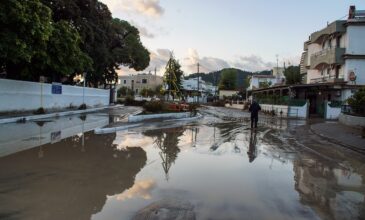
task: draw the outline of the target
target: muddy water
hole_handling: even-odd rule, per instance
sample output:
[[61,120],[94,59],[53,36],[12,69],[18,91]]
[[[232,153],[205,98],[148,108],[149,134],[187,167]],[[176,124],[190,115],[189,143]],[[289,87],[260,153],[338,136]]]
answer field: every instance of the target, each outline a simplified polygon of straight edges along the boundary
[[[302,122],[285,121],[273,122],[269,119],[262,119],[260,128],[256,131],[249,130],[245,121],[228,121],[219,117],[206,113],[202,121],[177,124],[170,123],[143,127],[111,134],[95,135],[92,131],[88,131],[47,143],[0,156],[0,219],[98,219],[102,220],[133,219],[139,211],[152,204],[160,204],[160,212],[164,208],[161,201],[178,201],[191,207],[196,219],[360,219],[365,217],[364,192],[365,194],[363,157],[326,143],[311,136],[302,142],[287,129],[296,129]],[[85,123],[97,122],[104,123],[103,118],[99,116],[89,116]],[[77,118],[72,120],[75,126],[82,122]],[[31,142],[38,137],[35,133],[33,138],[23,140]]]

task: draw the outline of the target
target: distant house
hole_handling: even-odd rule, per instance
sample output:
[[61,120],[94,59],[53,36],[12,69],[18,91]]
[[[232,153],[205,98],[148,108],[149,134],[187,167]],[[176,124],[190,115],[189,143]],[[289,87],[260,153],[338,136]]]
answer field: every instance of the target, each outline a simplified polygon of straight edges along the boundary
[[224,97],[231,97],[238,94],[238,91],[234,90],[219,90],[219,99],[224,99]]
[[[182,80],[182,87],[181,89],[184,95],[187,102],[196,102],[197,100],[197,95],[199,94],[200,96],[199,101],[204,102],[206,102],[208,96],[215,96],[217,91],[217,87],[212,85],[211,84],[206,82],[199,77],[199,78],[194,78],[186,79]],[[199,83],[198,84],[198,79],[199,79]]]
[[157,74],[149,74],[144,73],[140,74],[123,76],[119,76],[119,82],[117,86],[117,90],[118,89],[122,87],[126,87],[133,90],[137,95],[141,90],[145,88],[150,89],[155,89],[159,86],[163,84],[163,78],[160,76],[155,75]]

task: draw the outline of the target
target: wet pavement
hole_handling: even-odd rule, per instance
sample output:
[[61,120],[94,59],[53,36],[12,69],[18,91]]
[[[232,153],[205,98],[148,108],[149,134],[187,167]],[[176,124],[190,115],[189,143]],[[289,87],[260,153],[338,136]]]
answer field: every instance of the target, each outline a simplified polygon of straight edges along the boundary
[[0,134],[0,219],[93,219],[97,220],[160,219],[342,219],[365,219],[365,175],[364,156],[324,140],[310,131],[308,122],[300,120],[284,120],[262,117],[259,122],[259,128],[255,131],[249,130],[248,114],[238,110],[208,107],[199,110],[205,116],[198,121],[150,123],[143,126],[108,134],[94,134],[93,129],[100,127],[106,127],[122,122],[126,115],[139,110],[138,108],[127,107],[123,109],[98,112],[80,116],[65,117],[43,121],[1,125]]

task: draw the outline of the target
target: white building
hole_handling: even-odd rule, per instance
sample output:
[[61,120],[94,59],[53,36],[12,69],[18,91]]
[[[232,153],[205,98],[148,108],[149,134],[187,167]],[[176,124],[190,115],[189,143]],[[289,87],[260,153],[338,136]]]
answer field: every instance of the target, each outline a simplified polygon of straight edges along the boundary
[[136,94],[140,94],[139,93],[143,88],[154,89],[159,86],[163,84],[163,78],[160,76],[155,75],[157,74],[150,74],[152,73],[147,74],[143,73],[143,74],[130,75],[124,76],[119,76],[119,82],[117,88],[118,89],[124,86],[128,88],[133,90]]
[[[215,96],[217,92],[217,87],[210,84],[206,82],[199,77],[200,78],[183,79],[181,85],[182,85],[182,89],[184,92],[186,99],[187,102],[196,102],[197,100],[196,93],[202,94],[199,101],[206,102],[208,96]],[[199,79],[199,83],[198,80],[198,79]]]
[[349,16],[347,20],[338,20],[331,23],[321,30],[313,33],[310,35],[309,40],[304,43],[304,51],[302,55],[301,66],[301,72],[307,84],[317,83],[342,82],[349,84],[365,85],[365,11],[359,11],[355,10],[355,6],[351,6]]
[[281,71],[282,72],[275,72],[275,75],[252,75],[250,78],[250,84],[248,88],[248,90],[253,90],[267,87],[268,85],[269,87],[283,84],[285,81],[285,79],[283,73],[283,67]]

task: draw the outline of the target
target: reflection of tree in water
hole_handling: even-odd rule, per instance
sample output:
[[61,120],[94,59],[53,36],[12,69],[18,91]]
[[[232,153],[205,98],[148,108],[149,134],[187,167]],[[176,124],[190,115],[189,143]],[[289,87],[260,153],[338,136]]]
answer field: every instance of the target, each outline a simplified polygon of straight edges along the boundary
[[47,144],[42,146],[44,153],[43,158],[38,158],[38,149],[34,148],[1,158],[0,159],[0,181],[0,201],[8,201],[0,206],[0,216],[9,219],[35,219],[39,220],[48,219],[90,219],[92,215],[100,212],[104,205],[108,195],[118,194],[133,186],[136,174],[143,168],[147,159],[145,151],[138,147],[130,148],[120,151],[112,144],[117,134],[95,135],[92,131],[85,134],[84,152],[82,152],[82,138],[78,136],[71,137],[54,144]]
[[161,150],[159,154],[162,160],[162,166],[164,170],[166,176],[166,180],[168,180],[169,176],[169,174],[168,174],[172,164],[174,163],[180,150],[178,146],[179,142],[179,137],[183,135],[185,129],[181,127],[177,127],[179,128],[170,128],[166,129],[150,130],[143,133],[147,136],[154,137],[156,146]]

